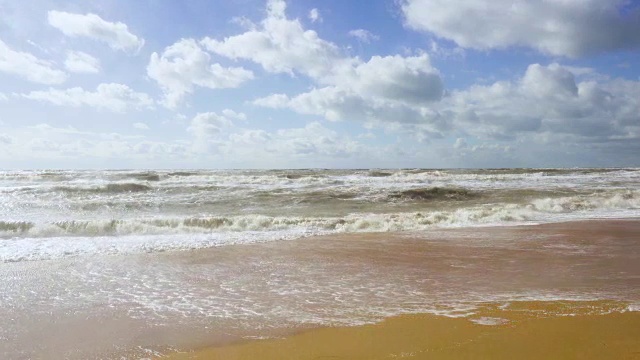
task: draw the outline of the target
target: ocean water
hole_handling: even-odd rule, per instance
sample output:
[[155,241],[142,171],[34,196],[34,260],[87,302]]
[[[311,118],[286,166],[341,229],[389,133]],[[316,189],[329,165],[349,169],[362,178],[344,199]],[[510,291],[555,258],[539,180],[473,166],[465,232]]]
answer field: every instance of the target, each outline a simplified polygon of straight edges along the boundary
[[356,325],[403,313],[428,312],[450,316],[469,316],[477,304],[488,301],[543,300],[615,300],[627,303],[630,311],[640,304],[639,244],[628,239],[606,241],[559,237],[539,238],[535,231],[481,233],[471,230],[479,226],[526,225],[588,219],[640,218],[640,169],[629,169],[349,170],[37,171],[0,171],[0,358],[134,358],[142,358],[225,339],[266,337],[285,329],[332,325]]
[[408,169],[398,170],[146,171],[0,171],[0,245],[0,261],[5,262],[190,249],[295,238],[333,233],[421,231],[435,228],[540,223],[567,220],[609,217],[623,218],[640,216],[640,169],[565,169],[433,170]]

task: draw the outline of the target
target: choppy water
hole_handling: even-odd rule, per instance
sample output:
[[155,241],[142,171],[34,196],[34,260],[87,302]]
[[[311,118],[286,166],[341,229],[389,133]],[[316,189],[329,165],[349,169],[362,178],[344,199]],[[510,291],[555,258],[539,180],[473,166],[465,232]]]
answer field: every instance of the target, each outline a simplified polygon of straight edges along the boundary
[[[595,218],[640,218],[640,169],[566,169],[433,170],[409,169],[399,170],[139,171],[1,171],[0,181],[0,358],[45,358],[52,353],[61,358],[97,358],[128,351],[140,345],[157,350],[166,345],[189,346],[180,332],[205,344],[210,337],[264,336],[272,329],[331,324],[357,324],[400,313],[427,311],[451,315],[467,314],[477,302],[528,299],[613,299],[637,304],[640,300],[637,266],[640,244],[623,238],[611,241],[553,238],[537,239],[535,232],[505,233],[502,239],[465,233],[437,235],[444,228],[542,223]],[[390,233],[372,240],[356,238],[352,233]],[[297,241],[283,241],[323,234],[341,236]],[[197,253],[181,250],[215,248]],[[406,248],[405,234],[413,245]]]
[[0,252],[0,261],[38,260],[73,256],[164,251],[293,238],[327,233],[376,232],[426,230],[431,228],[524,223],[607,217],[636,217],[640,215],[640,169],[572,169],[429,170],[410,169],[406,170],[288,170],[252,171],[0,171]]

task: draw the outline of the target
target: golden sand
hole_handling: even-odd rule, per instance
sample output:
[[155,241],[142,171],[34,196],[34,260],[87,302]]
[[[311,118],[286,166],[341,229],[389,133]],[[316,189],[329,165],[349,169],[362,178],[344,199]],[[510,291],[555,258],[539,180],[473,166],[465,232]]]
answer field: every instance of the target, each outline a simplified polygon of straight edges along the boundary
[[[624,312],[626,305],[612,302],[518,302],[507,305],[489,304],[469,318],[451,318],[427,314],[407,315],[390,318],[380,323],[364,326],[315,329],[280,339],[258,340],[173,355],[170,359],[223,359],[227,360],[256,359],[409,359],[640,359],[640,312]],[[471,320],[495,324],[485,325],[476,323]]]

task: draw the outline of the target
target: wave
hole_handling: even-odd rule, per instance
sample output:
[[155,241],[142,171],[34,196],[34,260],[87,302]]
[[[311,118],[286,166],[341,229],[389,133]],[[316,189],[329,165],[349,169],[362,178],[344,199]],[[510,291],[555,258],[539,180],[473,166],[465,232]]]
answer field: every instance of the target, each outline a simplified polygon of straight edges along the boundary
[[[461,227],[490,224],[507,224],[516,222],[539,221],[553,221],[559,219],[559,214],[564,214],[565,218],[597,216],[615,211],[630,211],[637,216],[640,209],[640,191],[628,191],[606,192],[557,198],[536,199],[524,204],[504,203],[478,205],[446,210],[433,210],[393,213],[355,213],[338,217],[288,216],[270,216],[255,214],[228,216],[212,216],[173,218],[146,218],[91,220],[70,220],[42,223],[19,221],[14,222],[4,221],[0,222],[0,237],[5,238],[22,237],[101,236],[184,234],[222,232],[273,231],[339,232],[344,233],[359,232],[413,231],[441,227]],[[462,196],[457,192],[451,193],[440,189],[435,192],[437,196]],[[431,196],[433,191],[426,193]]]
[[393,172],[383,171],[375,170],[371,170],[370,172],[369,170],[368,176],[373,177],[386,177],[391,176],[395,173]]
[[154,182],[162,180],[159,174],[154,172],[143,172],[141,173],[136,173],[130,174],[125,178],[129,178],[142,181],[150,181]]
[[115,183],[102,186],[92,187],[64,186],[59,186],[54,188],[54,192],[55,191],[70,193],[84,192],[95,193],[119,193],[142,192],[152,190],[151,186],[145,184],[133,183]]
[[479,194],[462,188],[433,187],[431,188],[422,188],[410,189],[390,194],[388,198],[392,199],[415,200],[465,200],[479,196]]

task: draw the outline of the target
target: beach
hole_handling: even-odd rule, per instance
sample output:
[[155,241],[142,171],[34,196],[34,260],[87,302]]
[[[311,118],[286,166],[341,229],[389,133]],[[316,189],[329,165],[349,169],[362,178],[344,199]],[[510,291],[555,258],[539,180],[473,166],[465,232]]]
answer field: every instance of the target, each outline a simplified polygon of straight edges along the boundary
[[[18,322],[24,335],[22,347],[30,349],[32,358],[45,358],[52,353],[80,359],[101,350],[95,358],[253,359],[295,359],[336,358],[352,359],[417,358],[637,358],[640,306],[640,220],[586,221],[527,226],[445,229],[428,233],[331,235],[322,237],[141,256],[137,264],[129,257],[122,258],[130,267],[147,265],[149,273],[126,290],[148,309],[171,314],[150,324],[146,317],[113,316],[119,312],[99,307],[88,308],[86,318],[77,314],[50,314],[50,322]],[[109,291],[107,283],[121,281],[114,272],[102,282],[103,291]],[[66,272],[78,266],[78,262],[65,265]],[[115,266],[116,258],[100,264]],[[172,283],[180,289],[169,291]],[[65,330],[54,338],[51,334]]]
[[0,357],[11,359],[37,359],[256,358],[527,358],[637,358],[638,311],[640,307],[640,225],[637,214],[637,170],[524,171],[334,171],[153,173],[131,172],[28,174],[28,178],[5,178],[3,216],[0,250]]
[[[528,359],[551,358],[574,359],[634,359],[640,357],[640,315],[637,311],[638,303],[618,300],[580,301],[549,300],[545,301],[510,301],[506,299],[502,302],[477,302],[464,313],[450,314],[434,312],[391,317],[375,324],[350,327],[321,328],[287,336],[274,334],[274,339],[247,341],[183,352],[170,357],[174,359],[387,359],[396,358],[441,359],[476,358],[485,359]],[[400,266],[406,262],[431,267],[433,258],[418,255],[427,252],[448,259],[443,262],[455,267],[460,262],[482,270],[471,283],[486,281],[485,287],[510,288],[538,283],[550,288],[562,288],[584,293],[586,288],[596,291],[612,285],[635,293],[631,298],[638,299],[637,290],[640,286],[639,244],[640,234],[640,221],[593,221],[513,228],[491,228],[445,231],[439,234],[440,238],[429,238],[429,245],[404,238],[390,241],[381,236],[350,239],[351,244],[358,240],[359,245],[342,253],[334,254],[337,261],[346,262],[362,257],[370,261],[373,266]],[[470,272],[464,275],[443,266],[437,270],[450,279],[474,277]],[[380,240],[386,249],[401,246],[403,251],[396,248],[388,252],[404,255],[391,257],[382,250]],[[608,254],[599,254],[604,248],[594,248],[603,242],[607,243]],[[489,239],[502,244],[490,249],[485,248]],[[563,254],[548,252],[549,247],[566,249]],[[523,247],[515,244],[526,240],[535,242]],[[461,238],[472,247],[461,249]],[[469,284],[468,292],[476,290],[478,284]],[[587,252],[577,251],[579,243],[582,249],[593,247]],[[470,295],[461,289],[458,296],[465,297]],[[499,295],[497,291],[484,296]]]

